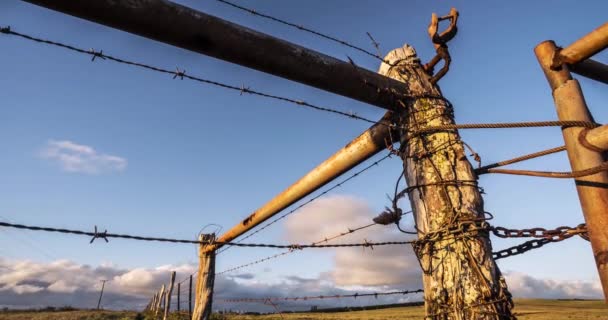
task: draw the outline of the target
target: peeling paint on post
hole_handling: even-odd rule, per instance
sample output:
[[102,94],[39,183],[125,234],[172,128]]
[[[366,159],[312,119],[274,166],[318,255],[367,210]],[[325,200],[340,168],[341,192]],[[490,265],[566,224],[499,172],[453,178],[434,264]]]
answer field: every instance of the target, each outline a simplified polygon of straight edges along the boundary
[[404,174],[410,190],[409,196],[418,230],[419,239],[435,237],[435,241],[420,241],[414,248],[423,270],[426,319],[511,319],[512,300],[503,277],[492,257],[492,249],[488,233],[480,230],[484,217],[483,201],[477,186],[477,178],[465,154],[463,144],[456,130],[433,132],[416,135],[415,130],[437,125],[454,124],[452,108],[442,96],[439,88],[430,82],[430,77],[423,69],[414,49],[407,45],[390,52],[384,59],[393,66],[383,63],[380,68],[379,73],[406,83],[409,91],[401,94],[426,98],[412,99],[401,99],[398,123],[402,126],[400,155],[404,163]]
[[[210,319],[212,309],[213,291],[215,275],[215,250],[208,250],[209,244],[199,244],[199,266],[196,285],[195,304],[192,316],[192,320],[206,320]],[[215,234],[205,234],[199,236],[199,241],[204,242],[213,242],[215,239]]]

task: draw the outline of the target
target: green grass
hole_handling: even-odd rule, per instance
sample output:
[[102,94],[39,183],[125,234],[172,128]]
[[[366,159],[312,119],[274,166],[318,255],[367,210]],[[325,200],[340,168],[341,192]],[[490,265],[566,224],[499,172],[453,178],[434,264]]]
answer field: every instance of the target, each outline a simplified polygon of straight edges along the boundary
[[[568,300],[564,301],[556,300],[528,299],[524,300],[515,300],[516,307],[514,311],[519,320],[559,320],[563,319],[574,320],[596,320],[603,319],[608,320],[608,304],[598,300]],[[423,307],[400,307],[374,310],[332,313],[301,313],[277,315],[247,316],[214,316],[213,319],[238,320],[327,320],[350,319],[373,320],[423,319]],[[0,320],[81,320],[87,319],[96,320],[136,320],[137,312],[89,311],[68,311],[66,312],[12,312],[6,313],[0,312]],[[139,315],[141,320],[152,320],[151,315]],[[171,320],[186,320],[185,316],[181,317],[173,315]]]

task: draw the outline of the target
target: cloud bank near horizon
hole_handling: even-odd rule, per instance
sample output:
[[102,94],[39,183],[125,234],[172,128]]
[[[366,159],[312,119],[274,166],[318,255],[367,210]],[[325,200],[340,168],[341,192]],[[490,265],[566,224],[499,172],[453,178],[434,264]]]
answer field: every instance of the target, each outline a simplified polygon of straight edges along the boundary
[[[193,264],[165,265],[152,268],[123,268],[112,265],[91,266],[67,260],[59,260],[47,263],[22,260],[0,259],[0,307],[23,308],[69,305],[80,308],[94,308],[97,303],[101,279],[109,280],[105,288],[102,306],[109,309],[142,310],[153,294],[162,284],[168,282],[170,271],[176,271],[178,282],[197,270]],[[259,304],[239,304],[222,302],[228,298],[261,298],[290,296],[348,294],[421,288],[420,268],[409,246],[388,246],[371,249],[351,248],[332,251],[333,268],[320,272],[316,278],[303,278],[296,275],[280,276],[271,284],[257,280],[258,275],[249,272],[221,275],[216,278],[215,288],[214,309],[273,311],[272,307]],[[375,214],[364,201],[348,196],[333,196],[317,200],[301,210],[306,211],[289,217],[285,223],[285,239],[290,242],[303,243],[317,241],[328,235],[338,234],[347,230],[344,225],[354,227],[367,224]],[[570,298],[601,299],[602,291],[599,281],[579,280],[561,280],[533,277],[524,273],[511,271],[504,274],[511,292],[515,298]],[[421,294],[403,296],[399,295],[375,298],[300,301],[280,304],[281,310],[305,310],[311,307],[349,306],[393,303],[422,300]],[[346,236],[338,241],[354,242],[366,239],[371,241],[402,240],[404,236],[393,228],[381,226],[374,226]]]

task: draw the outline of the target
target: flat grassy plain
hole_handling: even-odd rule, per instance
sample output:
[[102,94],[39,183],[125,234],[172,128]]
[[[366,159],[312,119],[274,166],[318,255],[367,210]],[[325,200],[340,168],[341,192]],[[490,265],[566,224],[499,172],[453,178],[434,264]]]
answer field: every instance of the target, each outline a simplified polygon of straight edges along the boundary
[[[598,300],[556,300],[527,299],[523,300],[515,300],[516,307],[515,312],[519,320],[559,320],[563,319],[574,320],[608,320],[608,305]],[[335,320],[342,319],[349,320],[353,319],[370,320],[422,319],[423,319],[423,307],[400,307],[374,310],[331,313],[294,313],[279,315],[246,316],[242,315],[222,317],[214,315],[213,319],[238,320]],[[137,316],[137,312],[91,311],[69,311],[65,312],[12,312],[6,313],[0,312],[0,320],[83,320],[87,319],[98,320],[117,320],[152,319],[152,317]],[[173,314],[172,319],[187,319]]]

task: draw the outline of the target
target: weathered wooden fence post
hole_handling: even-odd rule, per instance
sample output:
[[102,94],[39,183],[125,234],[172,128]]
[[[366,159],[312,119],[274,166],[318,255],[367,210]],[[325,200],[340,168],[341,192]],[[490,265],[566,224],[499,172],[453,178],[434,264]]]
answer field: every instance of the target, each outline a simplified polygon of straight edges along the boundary
[[164,297],[165,285],[163,284],[158,294],[158,298],[155,310],[155,317],[159,316],[158,315],[158,312],[161,308],[164,301]]
[[189,280],[188,300],[188,314],[189,318],[192,318],[192,289],[193,277],[194,276],[190,275]]
[[453,319],[464,320],[511,319],[512,301],[504,280],[492,257],[492,249],[488,233],[484,229],[484,215],[483,201],[478,188],[477,178],[470,163],[466,157],[464,146],[456,130],[438,130],[422,132],[427,127],[454,123],[453,107],[444,99],[438,86],[431,82],[431,77],[423,68],[414,49],[406,45],[389,53],[380,67],[379,73],[403,82],[408,86],[408,92],[394,93],[397,106],[402,109],[395,112],[396,122],[400,127],[400,154],[404,164],[404,173],[408,186],[407,191],[413,211],[419,238],[414,248],[423,271],[423,279],[426,319]]
[[213,289],[215,276],[215,250],[207,250],[209,246],[213,246],[213,244],[205,244],[208,243],[212,243],[215,239],[215,234],[202,234],[198,239],[202,242],[199,246],[199,269],[198,269],[194,310],[192,316],[192,320],[209,320],[212,310]]
[[170,278],[170,283],[165,295],[165,304],[163,320],[167,320],[170,310],[171,304],[171,300],[176,274],[176,272],[172,270]]
[[[575,183],[588,231],[589,237],[600,279],[604,292],[605,301],[608,301],[608,178],[608,172],[604,171],[595,174],[575,179]],[[552,69],[552,65],[558,54],[558,49],[553,41],[546,41],[535,47],[535,53],[549,83],[553,96],[559,120],[569,120],[594,121],[588,109],[579,84],[577,80],[573,79],[567,65]],[[564,127],[562,132],[572,170],[576,171],[591,168],[602,164],[606,158],[606,154],[601,149],[585,146],[585,129],[580,127]],[[604,24],[603,28],[604,32],[602,39],[607,42],[608,24]],[[592,44],[591,40],[576,42],[588,45]],[[577,48],[574,52],[584,52],[583,48]]]

